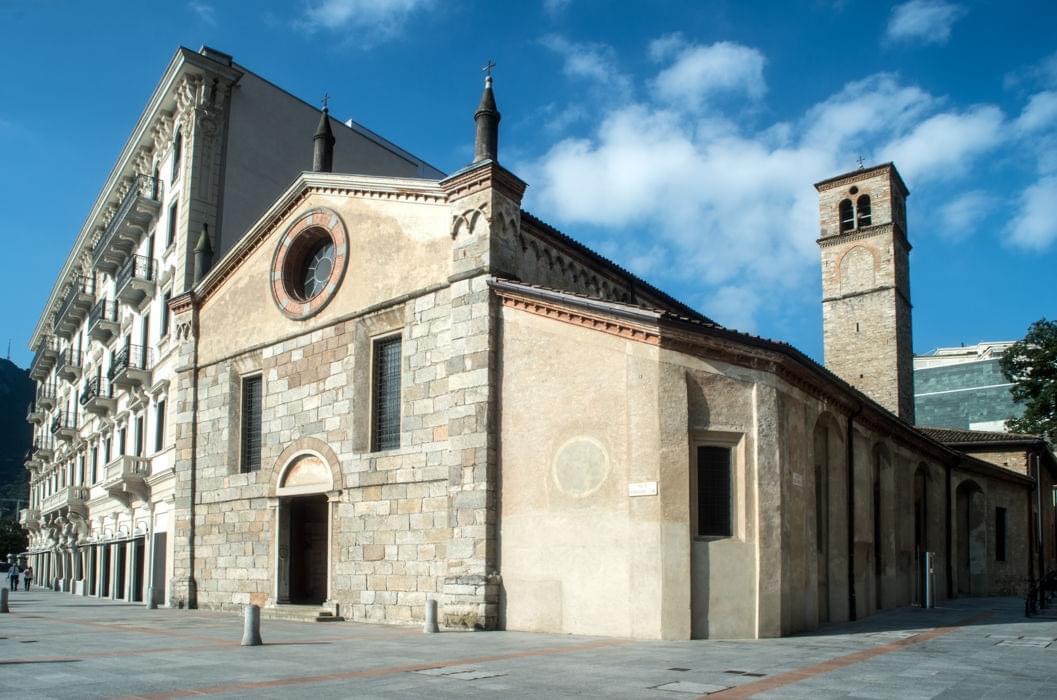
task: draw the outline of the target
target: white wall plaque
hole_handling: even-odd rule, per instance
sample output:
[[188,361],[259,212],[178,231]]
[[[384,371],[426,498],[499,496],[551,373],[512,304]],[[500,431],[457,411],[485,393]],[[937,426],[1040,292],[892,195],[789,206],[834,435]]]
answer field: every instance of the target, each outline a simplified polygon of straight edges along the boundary
[[644,482],[630,483],[628,487],[629,496],[633,497],[642,496],[650,496],[657,495],[657,482],[653,481],[649,482]]

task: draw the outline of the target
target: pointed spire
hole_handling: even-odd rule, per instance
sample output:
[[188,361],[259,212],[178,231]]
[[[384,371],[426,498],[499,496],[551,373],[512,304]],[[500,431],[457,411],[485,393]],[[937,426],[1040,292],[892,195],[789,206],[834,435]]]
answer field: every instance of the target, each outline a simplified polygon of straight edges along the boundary
[[333,165],[333,149],[336,140],[331,130],[328,105],[329,95],[324,94],[323,107],[318,127],[313,138],[313,162],[312,171],[317,172],[331,172]]
[[501,116],[497,108],[492,88],[492,77],[491,73],[496,64],[490,59],[483,69],[486,73],[484,88],[479,105],[474,117],[476,125],[476,131],[474,155],[474,163],[486,160],[498,161],[498,128]]
[[194,250],[194,283],[197,284],[208,273],[212,262],[213,252],[208,231],[208,225],[204,223],[202,229],[196,243]]

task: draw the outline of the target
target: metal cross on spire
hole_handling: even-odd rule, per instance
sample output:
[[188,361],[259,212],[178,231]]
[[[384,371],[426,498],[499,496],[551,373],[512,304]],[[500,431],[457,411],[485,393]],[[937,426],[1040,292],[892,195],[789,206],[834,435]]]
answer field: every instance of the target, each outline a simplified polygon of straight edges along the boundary
[[328,110],[329,100],[329,93],[325,93],[322,98],[322,102],[323,108],[324,110]]
[[497,64],[492,59],[488,59],[488,60],[485,66],[480,69],[486,73],[486,77],[491,78],[492,76],[492,72]]
[[864,159],[862,155],[859,155],[857,159],[858,166],[859,170],[864,170],[865,168],[865,164]]

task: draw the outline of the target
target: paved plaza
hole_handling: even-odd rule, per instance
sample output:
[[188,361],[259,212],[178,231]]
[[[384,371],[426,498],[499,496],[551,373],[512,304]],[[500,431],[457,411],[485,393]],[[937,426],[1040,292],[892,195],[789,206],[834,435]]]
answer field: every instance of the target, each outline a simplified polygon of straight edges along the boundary
[[240,647],[242,620],[237,615],[203,611],[147,610],[140,606],[39,590],[10,592],[10,614],[0,616],[0,698],[172,698],[193,696],[286,698],[507,697],[543,698],[572,697],[654,698],[672,700],[705,696],[720,698],[1057,698],[1057,618],[1024,618],[1020,599],[996,598],[957,601],[937,610],[899,609],[809,635],[758,641],[648,641],[507,632],[455,632],[426,635],[416,628],[346,623],[308,623],[265,620],[262,624],[263,647]]

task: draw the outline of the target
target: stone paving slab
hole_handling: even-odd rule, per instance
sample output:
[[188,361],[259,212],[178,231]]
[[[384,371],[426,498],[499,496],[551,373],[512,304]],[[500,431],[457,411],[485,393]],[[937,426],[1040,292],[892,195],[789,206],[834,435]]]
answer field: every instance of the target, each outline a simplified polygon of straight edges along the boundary
[[11,615],[0,615],[0,698],[174,698],[178,697],[447,698],[559,698],[564,697],[677,698],[924,698],[1055,697],[1057,685],[1057,619],[1024,619],[1020,599],[981,599],[958,601],[936,610],[904,609],[888,611],[855,623],[829,627],[816,634],[777,639],[735,641],[650,641],[512,632],[422,634],[419,628],[346,623],[321,624],[269,620],[262,622],[263,647],[240,647],[242,620],[236,615],[207,611],[147,610],[140,606],[43,591],[11,592]]

